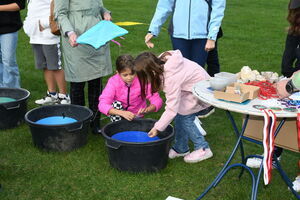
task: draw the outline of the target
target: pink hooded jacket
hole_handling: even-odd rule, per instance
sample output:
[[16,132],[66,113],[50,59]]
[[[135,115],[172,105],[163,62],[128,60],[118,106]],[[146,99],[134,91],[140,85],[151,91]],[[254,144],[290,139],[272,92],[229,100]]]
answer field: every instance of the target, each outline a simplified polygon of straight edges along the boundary
[[129,86],[123,81],[119,74],[117,74],[109,78],[105,88],[99,98],[99,103],[98,107],[99,111],[106,115],[108,115],[109,110],[113,108],[111,104],[115,101],[121,101],[123,108],[135,114],[139,111],[140,108],[147,108],[147,100],[152,104],[156,107],[155,113],[162,107],[163,102],[158,93],[151,94],[151,87],[152,86],[148,85],[148,89],[145,100],[141,98],[141,88],[139,80],[136,75],[131,85]]
[[166,103],[165,110],[158,122],[156,122],[154,126],[157,130],[162,131],[169,125],[177,114],[178,113],[182,115],[187,115],[198,112],[208,107],[209,105],[202,102],[192,93],[192,87],[198,82],[202,80],[209,79],[210,77],[206,71],[198,64],[183,57],[179,49],[174,51],[169,51],[172,55],[167,57],[167,61],[164,65],[164,86],[163,90],[165,93],[166,99]]

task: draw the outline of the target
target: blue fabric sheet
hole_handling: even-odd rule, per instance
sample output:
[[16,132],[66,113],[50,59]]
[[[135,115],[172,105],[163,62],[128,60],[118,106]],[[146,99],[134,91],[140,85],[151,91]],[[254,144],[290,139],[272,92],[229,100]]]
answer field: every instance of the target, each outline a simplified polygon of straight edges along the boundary
[[99,23],[92,27],[84,33],[77,38],[77,43],[82,44],[88,44],[92,46],[97,49],[105,44],[109,41],[117,37],[123,36],[124,35],[128,33],[128,31],[118,26],[110,21],[103,20],[99,22]]
[[139,131],[123,131],[125,132],[120,132],[115,134],[110,137],[113,139],[128,142],[138,142],[136,143],[143,142],[149,142],[159,140],[159,137],[156,136],[151,138],[152,137],[149,137],[147,132]]

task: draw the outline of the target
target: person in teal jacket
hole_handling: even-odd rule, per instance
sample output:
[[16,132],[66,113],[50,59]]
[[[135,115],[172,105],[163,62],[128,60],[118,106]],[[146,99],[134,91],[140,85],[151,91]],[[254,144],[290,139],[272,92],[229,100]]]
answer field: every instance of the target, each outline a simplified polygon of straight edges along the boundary
[[207,57],[207,52],[214,49],[217,36],[224,15],[225,5],[225,0],[159,0],[147,34],[145,37],[145,43],[149,48],[153,48],[154,44],[150,41],[154,36],[158,36],[162,25],[171,14],[172,17],[170,21],[169,31],[173,47],[174,50],[179,49],[185,58],[189,59],[196,62],[201,66],[204,67]]

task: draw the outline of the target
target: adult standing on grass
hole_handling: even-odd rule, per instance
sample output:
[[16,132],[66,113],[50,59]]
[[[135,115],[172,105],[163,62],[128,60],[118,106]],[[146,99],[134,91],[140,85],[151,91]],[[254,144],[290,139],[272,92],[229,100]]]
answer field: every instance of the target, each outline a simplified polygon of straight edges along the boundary
[[101,77],[108,75],[112,73],[112,69],[109,42],[108,43],[97,49],[89,45],[82,44],[78,45],[76,42],[78,36],[79,36],[103,19],[108,20],[112,20],[110,13],[103,5],[102,0],[55,0],[55,7],[54,11],[55,17],[59,24],[61,31],[62,46],[65,70],[65,80],[70,82],[70,95],[72,104],[85,106],[85,100],[84,89],[86,81],[88,84],[88,97],[89,107],[94,113],[95,120],[92,124],[93,132],[96,133],[100,132],[100,115],[97,111],[99,102],[98,98],[101,93]]
[[168,16],[173,15],[170,21],[169,32],[174,50],[179,49],[182,53],[184,57],[197,63],[203,67],[205,65],[208,51],[214,49],[217,36],[224,15],[225,5],[225,0],[159,0],[147,34],[145,37],[145,43],[149,48],[153,48],[154,44],[150,41],[154,36],[158,36],[162,25],[167,20]]
[[0,87],[16,88],[20,88],[20,78],[18,66],[16,60],[16,52],[18,37],[18,30],[22,27],[22,23],[20,15],[20,10],[25,8],[25,0],[1,0],[0,3]]
[[[226,0],[159,0],[157,5],[156,10],[145,38],[145,43],[149,48],[153,48],[154,44],[150,41],[154,36],[158,36],[162,25],[167,20],[168,16],[172,16],[169,27],[169,32],[174,51],[175,50],[179,49],[184,57],[197,63],[204,68],[205,64],[207,60],[208,52],[215,48],[215,44],[224,14]],[[214,111],[214,107],[210,106],[201,113],[201,117],[205,117]]]
[[[70,99],[66,92],[66,83],[63,70],[61,64],[60,37],[52,34],[50,30],[49,24],[50,8],[50,4],[51,0],[30,0],[28,4],[28,10],[26,18],[24,22],[24,30],[26,34],[30,37],[30,43],[32,47],[34,53],[35,59],[35,64],[37,69],[43,69],[44,74],[44,78],[47,86],[47,92],[46,96],[41,99],[36,100],[35,103],[42,105],[47,104],[53,104],[57,103],[64,104],[70,104]],[[58,93],[56,89],[57,84],[59,91]]]

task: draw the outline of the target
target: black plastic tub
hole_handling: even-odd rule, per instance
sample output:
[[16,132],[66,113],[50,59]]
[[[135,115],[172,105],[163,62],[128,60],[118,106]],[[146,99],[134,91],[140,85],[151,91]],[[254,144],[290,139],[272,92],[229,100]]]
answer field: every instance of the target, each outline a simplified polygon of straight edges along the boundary
[[155,141],[138,143],[132,142],[127,142],[116,140],[111,138],[114,134],[125,131],[140,131],[149,132],[153,126],[156,121],[152,119],[136,119],[132,121],[123,120],[114,122],[108,124],[102,128],[102,133],[106,140],[106,144],[108,152],[109,157],[109,161],[112,167],[122,171],[141,172],[155,172],[166,167],[168,160],[168,153],[171,147],[172,142],[174,137],[174,133],[173,128],[170,124],[165,131],[161,132],[158,136],[160,139]]
[[11,98],[16,99],[16,101],[1,103],[0,104],[0,129],[4,129],[13,128],[17,126],[23,121],[24,121],[24,115],[26,114],[27,110],[27,100],[30,96],[30,92],[24,89],[20,88],[0,88],[0,97],[7,97]]
[[[44,150],[49,151],[57,151],[61,152],[74,150],[83,146],[87,143],[87,138],[90,121],[93,115],[92,111],[86,107],[82,106],[74,105],[51,105],[49,106],[44,106],[36,108],[27,112],[25,116],[25,120],[29,125],[31,132],[34,145]],[[78,120],[75,122],[66,124],[58,125],[45,125],[36,123],[38,120],[53,116],[63,116],[72,118]]]

